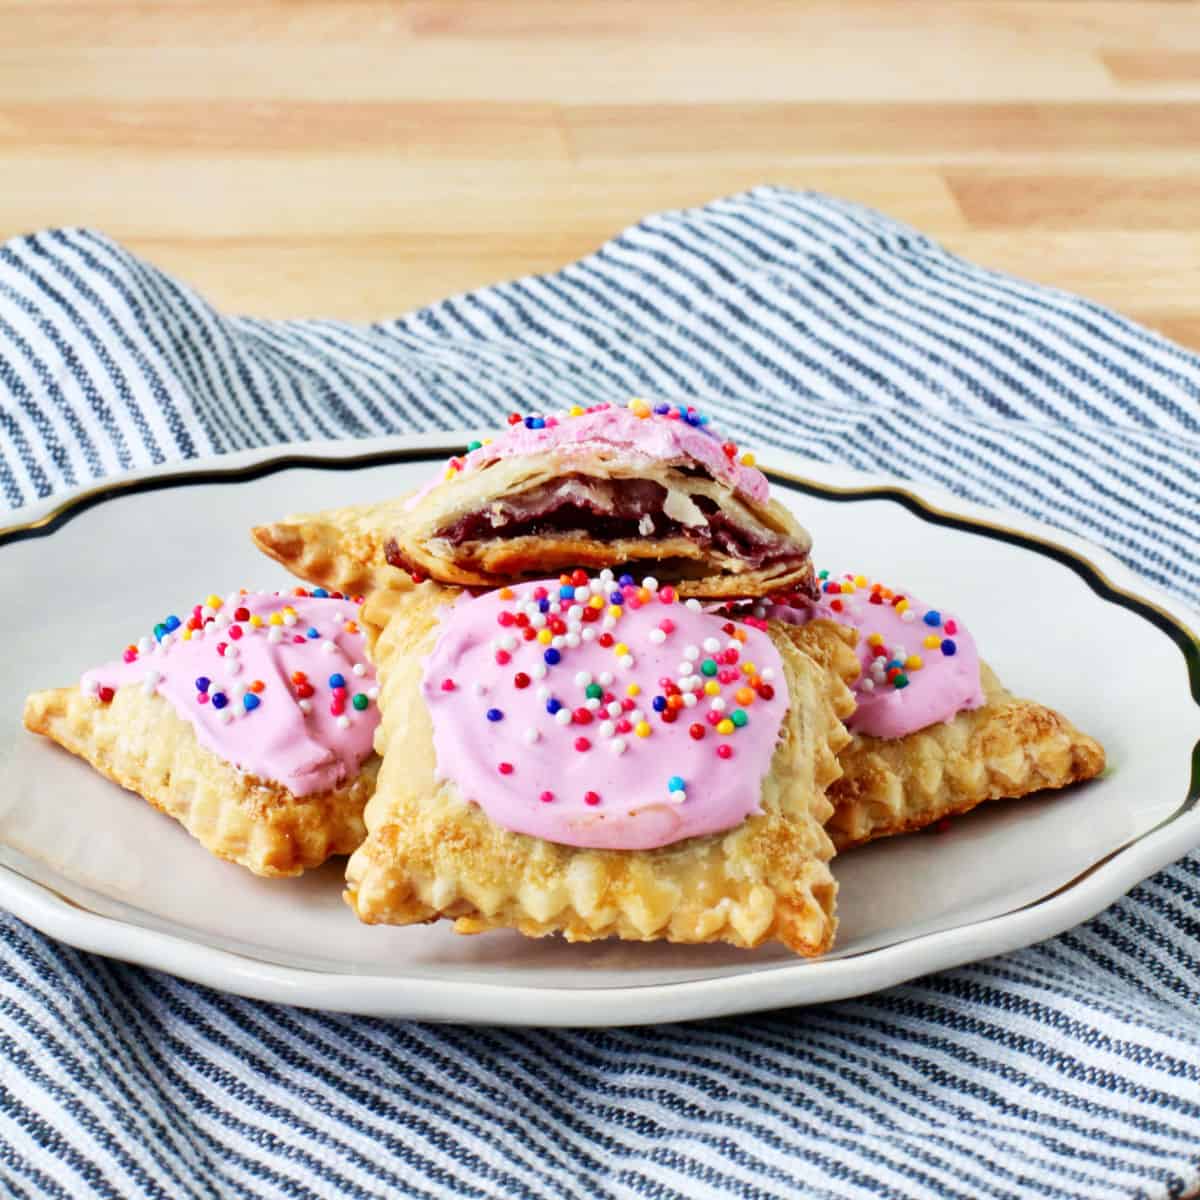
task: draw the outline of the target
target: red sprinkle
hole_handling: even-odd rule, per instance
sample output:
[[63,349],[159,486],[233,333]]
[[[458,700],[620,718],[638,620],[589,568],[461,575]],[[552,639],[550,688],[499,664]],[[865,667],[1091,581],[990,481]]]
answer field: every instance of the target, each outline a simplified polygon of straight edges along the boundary
[[616,727],[617,731],[623,734],[629,733],[632,729],[632,725],[629,720],[622,718],[616,722]]
[[659,628],[663,633],[668,635],[674,631],[675,625],[673,621],[669,619],[665,619],[659,623]]
[[209,701],[209,696],[207,692],[198,692],[196,696],[197,703],[204,704]]
[[723,713],[711,709],[706,715],[706,719],[710,725],[716,726],[723,718]]
[[250,614],[248,609],[244,607],[240,607],[235,610],[234,619],[241,622],[248,621],[250,617]]
[[529,626],[530,619],[527,613],[521,612],[516,615],[514,619],[517,626],[523,628]]
[[593,712],[584,706],[580,706],[573,711],[573,718],[575,722],[581,725],[586,725],[591,723],[593,719]]
[[229,636],[232,641],[240,640],[243,635],[243,631],[240,625],[232,625],[229,629]]
[[529,675],[523,672],[518,672],[514,677],[514,686],[519,689],[523,689],[529,686],[531,681]]
[[609,648],[613,645],[615,640],[610,632],[604,631],[606,632],[601,633],[597,639],[598,644],[604,648]]
[[732,745],[728,743],[721,743],[717,749],[717,755],[723,759],[730,759],[734,753]]
[[689,733],[692,739],[699,741],[705,737],[706,731],[703,724],[697,722],[689,725]]
[[587,586],[589,582],[586,572],[581,569],[576,569],[572,574],[570,578],[571,583],[576,587],[580,587]]
[[757,692],[762,699],[767,700],[773,699],[775,692],[772,685],[765,682],[761,682],[756,687]]
[[515,618],[513,613],[504,609],[498,615],[498,623],[502,626],[509,627],[515,623]]
[[[445,692],[450,692],[455,690],[456,686],[452,678],[445,678],[441,684],[441,689]],[[293,676],[293,680],[297,677]]]
[[836,599],[831,602],[830,608],[838,612],[843,611],[843,604],[840,599]]
[[523,419],[520,413],[513,412],[508,415],[507,421],[509,425],[515,425],[521,423]]
[[620,704],[624,712],[632,712],[636,707],[636,703],[634,699],[630,697],[621,698]]
[[503,775],[508,775],[512,774],[514,769],[512,764],[507,762],[501,762],[498,766],[499,773]]
[[133,663],[137,658],[137,653],[136,649],[126,649],[123,653],[123,661],[127,663]]
[[533,641],[536,637],[536,630],[529,626],[527,626],[522,629],[522,635],[525,641]]
[[541,793],[540,798],[541,802],[545,803],[549,803],[553,801],[555,797],[553,792],[549,790],[546,790]]
[[218,655],[223,657],[228,647],[228,643],[223,642],[218,643],[216,648]]
[[305,680],[297,685],[296,690],[296,696],[301,699],[309,698],[315,693],[312,685]]
[[585,737],[579,737],[575,740],[574,745],[575,749],[580,752],[585,752],[591,748],[591,743],[589,739]]
[[499,650],[495,652],[495,660],[500,666],[507,665],[511,660],[511,656],[509,652],[504,650]]
[[731,459],[735,457],[737,453],[737,446],[731,442],[722,443],[722,450],[726,457]]
[[957,622],[951,619],[945,622],[943,627],[945,632],[948,636],[954,636],[958,631]]
[[678,713],[678,709],[674,708],[668,708],[660,714],[661,718],[664,723],[673,724],[677,719]]
[[883,603],[881,595],[877,591],[873,591],[869,597],[869,604],[878,605],[882,606]]
[[597,792],[589,790],[585,793],[584,798],[585,803],[591,806],[599,805],[601,797]]
[[103,686],[98,689],[98,697],[101,702],[107,704],[113,700],[115,693],[113,688],[108,686]]

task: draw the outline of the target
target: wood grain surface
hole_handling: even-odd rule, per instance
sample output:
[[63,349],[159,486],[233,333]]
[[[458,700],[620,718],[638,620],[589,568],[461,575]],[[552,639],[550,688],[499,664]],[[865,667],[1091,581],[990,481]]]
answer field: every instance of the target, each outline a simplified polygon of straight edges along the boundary
[[86,225],[106,231],[234,311],[369,319],[389,316],[456,291],[566,264],[643,215],[767,183],[823,190],[879,207],[980,263],[1088,295],[1200,349],[1200,5],[1189,0],[881,0],[866,2],[539,0],[385,3],[374,0],[179,0],[171,2],[0,0],[0,238],[52,225]]

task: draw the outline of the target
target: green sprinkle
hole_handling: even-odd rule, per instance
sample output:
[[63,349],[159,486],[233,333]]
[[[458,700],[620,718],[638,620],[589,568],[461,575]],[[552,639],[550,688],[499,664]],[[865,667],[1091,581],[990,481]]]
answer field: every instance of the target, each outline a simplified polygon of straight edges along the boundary
[[742,727],[748,724],[748,716],[744,710],[736,709],[731,714],[730,718],[735,726]]
[[481,448],[482,442],[478,440],[472,440],[467,447],[467,452],[469,453]]
[[893,681],[893,686],[898,689],[901,689],[908,686],[909,680],[906,674],[902,673],[896,676]]
[[369,699],[364,693],[358,693],[354,695],[352,702],[354,708],[360,711],[364,710],[368,707]]
[[706,676],[715,676],[718,671],[717,663],[711,659],[705,659],[701,664],[701,672]]
[[596,699],[601,699],[603,695],[603,689],[598,683],[590,683],[585,690],[585,694],[587,698]]

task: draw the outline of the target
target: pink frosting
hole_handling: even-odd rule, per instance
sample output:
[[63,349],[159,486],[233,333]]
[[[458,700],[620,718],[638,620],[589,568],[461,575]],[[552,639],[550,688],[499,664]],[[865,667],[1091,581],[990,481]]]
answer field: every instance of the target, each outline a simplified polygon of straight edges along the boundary
[[[126,648],[123,659],[85,672],[80,687],[104,700],[102,689],[141,686],[166,697],[180,716],[192,724],[200,744],[246,773],[281,784],[296,797],[335,788],[353,777],[371,752],[378,719],[375,673],[365,656],[363,634],[357,630],[358,604],[348,598],[272,593],[235,593],[224,599],[196,606],[186,620],[168,616],[155,633]],[[344,692],[339,696],[330,677],[342,675]],[[355,707],[357,694],[365,697],[366,708]]]
[[776,604],[765,608],[765,616],[798,624],[823,617],[859,630],[858,652],[863,671],[854,688],[858,707],[846,724],[852,731],[881,738],[899,738],[933,724],[952,720],[958,713],[980,707],[984,702],[977,647],[969,631],[952,612],[932,608],[901,589],[887,589],[849,573],[823,581],[820,599],[815,605]]
[[[561,582],[531,582],[460,600],[444,611],[436,645],[425,665],[423,692],[433,723],[438,773],[506,829],[567,845],[630,850],[648,849],[732,828],[760,809],[760,792],[789,700],[779,654],[765,634],[676,601],[671,587],[620,587],[606,571],[593,581],[577,571],[563,598]],[[622,593],[619,617],[611,609],[613,592]],[[538,639],[544,629],[554,638],[548,645]],[[602,609],[589,605],[593,595],[604,600]],[[719,694],[703,691],[710,680]],[[526,627],[538,633],[526,641]]]
[[[709,424],[690,424],[680,413],[696,414],[686,406],[658,404],[669,409],[667,415],[654,412],[654,402],[647,402],[649,416],[639,416],[629,408],[606,403],[591,407],[575,417],[566,413],[538,418],[524,418],[483,446],[449,461],[450,484],[458,474],[469,474],[505,458],[554,453],[569,471],[575,458],[583,465],[597,454],[617,453],[635,462],[662,463],[694,461],[704,466],[711,474],[757,504],[765,504],[769,496],[769,483],[761,471],[740,462],[740,451],[726,453],[725,446],[732,446],[711,431]],[[411,506],[446,480],[446,471],[427,483],[409,502]],[[543,428],[528,428],[529,420],[544,420]]]

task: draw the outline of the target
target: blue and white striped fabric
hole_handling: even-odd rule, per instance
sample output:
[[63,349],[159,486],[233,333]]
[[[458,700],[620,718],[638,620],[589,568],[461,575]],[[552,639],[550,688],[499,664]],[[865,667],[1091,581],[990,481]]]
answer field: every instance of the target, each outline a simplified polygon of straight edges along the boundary
[[[1200,854],[1142,884],[1096,920],[1048,943],[853,1002],[700,1025],[597,1032],[539,1032],[394,1024],[253,1003],[61,947],[9,917],[0,922],[0,1179],[7,1196],[567,1197],[1150,1197],[1190,1195],[1200,1184]],[[0,251],[0,490],[11,507],[136,466],[287,440],[489,425],[509,411],[643,392],[698,396],[736,436],[829,460],[936,481],[973,500],[1020,509],[1093,539],[1178,596],[1200,600],[1200,359],[1093,304],[976,269],[881,215],[819,196],[764,188],[701,209],[652,217],[566,271],[477,292],[371,327],[223,317],[187,288],[95,233],[61,230],[14,241]]]

